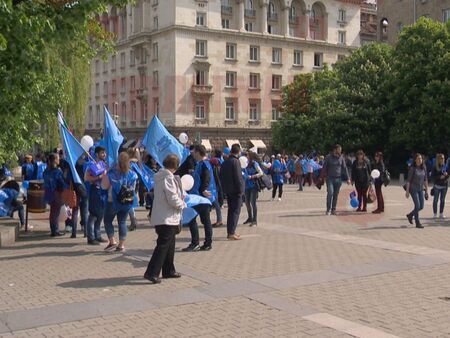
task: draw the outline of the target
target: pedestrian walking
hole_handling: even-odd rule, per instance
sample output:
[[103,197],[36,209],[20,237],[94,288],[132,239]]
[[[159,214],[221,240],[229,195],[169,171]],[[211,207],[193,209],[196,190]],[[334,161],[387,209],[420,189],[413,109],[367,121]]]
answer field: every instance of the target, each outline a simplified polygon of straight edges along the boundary
[[433,187],[433,212],[435,220],[438,216],[438,203],[440,203],[439,208],[439,219],[445,219],[444,212],[445,204],[445,200],[448,189],[448,181],[449,177],[448,173],[448,169],[445,163],[445,158],[444,154],[436,154],[436,162],[432,169],[431,178],[434,184]]
[[242,169],[238,158],[241,151],[241,148],[239,144],[233,144],[229,155],[222,165],[220,173],[220,179],[224,192],[227,197],[228,210],[227,225],[227,238],[230,240],[237,240],[241,239],[240,235],[236,233],[236,230],[242,205],[242,200],[245,190],[245,185],[242,173]]
[[272,196],[272,201],[274,201],[278,190],[278,201],[281,201],[283,193],[283,187],[285,180],[285,175],[287,171],[286,166],[282,157],[280,154],[278,154],[272,165],[271,169],[273,185]]
[[259,189],[258,179],[264,175],[262,170],[258,162],[258,154],[249,151],[248,156],[248,165],[246,169],[244,169],[245,187],[245,201],[248,217],[244,224],[249,224],[249,226],[257,226],[257,201],[258,197]]
[[370,173],[370,165],[365,156],[364,152],[360,149],[356,154],[356,158],[352,165],[352,171],[351,178],[356,188],[359,205],[356,212],[367,212],[367,204],[368,196],[367,196],[371,178]]
[[298,191],[303,191],[304,172],[303,169],[303,159],[304,159],[303,155],[300,155],[297,159],[295,163],[295,174],[299,188],[298,187]]
[[182,209],[186,207],[183,197],[182,183],[180,177],[173,174],[179,166],[179,158],[175,155],[168,155],[163,162],[164,169],[161,169],[154,177],[155,182],[154,191],[154,201],[157,206],[151,216],[150,224],[155,226],[155,230],[158,236],[156,245],[144,276],[148,280],[153,284],[157,284],[161,282],[159,277],[162,269],[162,278],[178,278],[182,276],[175,269],[174,262],[176,235],[181,229],[181,221]]
[[421,154],[416,154],[413,163],[410,168],[408,173],[408,177],[406,185],[406,198],[409,198],[410,195],[414,204],[414,208],[408,215],[407,213],[407,218],[410,224],[413,224],[413,218],[415,221],[416,228],[423,228],[419,218],[419,213],[424,207],[424,196],[427,200],[428,196],[428,189],[427,170]]
[[342,155],[342,148],[340,145],[336,144],[333,149],[332,153],[327,156],[324,161],[324,165],[322,169],[322,178],[326,179],[327,190],[326,211],[326,215],[336,215],[336,208],[339,194],[342,183],[342,180],[346,180],[349,185],[351,183],[345,159]]
[[221,208],[222,208],[224,201],[223,191],[220,180],[220,170],[222,162],[223,162],[222,157],[222,153],[219,149],[214,152],[214,157],[210,159],[210,163],[213,169],[214,178],[216,185],[216,198],[213,204],[216,214],[216,221],[213,225],[213,227],[219,227],[223,225],[222,212]]
[[382,191],[383,181],[383,177],[385,177],[385,173],[386,169],[384,162],[384,157],[382,152],[379,151],[375,153],[374,157],[375,161],[373,165],[373,170],[378,170],[380,173],[380,177],[376,178],[374,181],[375,190],[377,199],[377,209],[372,212],[372,213],[376,214],[383,213],[384,211],[384,197]]

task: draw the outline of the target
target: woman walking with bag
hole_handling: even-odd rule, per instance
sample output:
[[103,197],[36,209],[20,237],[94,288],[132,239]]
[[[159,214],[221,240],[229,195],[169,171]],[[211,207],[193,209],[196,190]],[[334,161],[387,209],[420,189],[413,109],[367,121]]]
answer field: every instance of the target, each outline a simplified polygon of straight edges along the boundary
[[162,268],[162,274],[163,278],[178,278],[182,276],[176,272],[174,264],[174,259],[176,235],[181,229],[181,221],[182,209],[186,207],[183,197],[182,186],[180,178],[174,174],[179,165],[179,158],[175,155],[168,155],[163,163],[164,169],[162,169],[155,175],[154,202],[157,206],[154,210],[151,216],[151,225],[155,226],[156,233],[158,234],[157,244],[154,251],[143,278],[148,280],[153,284],[161,283],[159,276]]
[[435,220],[438,216],[437,214],[437,210],[439,199],[440,201],[439,216],[440,220],[445,218],[444,214],[445,200],[448,189],[448,178],[449,180],[448,169],[445,163],[445,156],[442,154],[436,154],[436,162],[432,169],[431,176],[434,183],[433,189],[434,193],[433,202],[433,212]]
[[356,158],[352,165],[351,175],[352,181],[355,185],[357,191],[359,206],[356,212],[367,212],[368,192],[370,184],[370,166],[367,160],[366,160],[364,152],[360,149],[356,154]]
[[415,154],[414,161],[409,170],[408,177],[405,189],[406,189],[406,198],[410,198],[408,197],[411,196],[414,204],[414,209],[406,216],[410,224],[413,224],[413,217],[415,220],[416,228],[423,228],[423,226],[420,222],[419,217],[419,212],[423,209],[424,205],[424,196],[427,200],[428,196],[428,187],[427,172],[423,158],[421,154]]
[[384,211],[384,199],[382,191],[383,181],[383,177],[385,176],[385,172],[386,170],[383,157],[383,153],[381,152],[376,152],[374,157],[375,161],[373,165],[373,170],[378,170],[380,173],[380,177],[376,178],[374,182],[375,189],[377,201],[377,209],[372,212],[372,213],[376,214],[383,213]]
[[248,156],[249,163],[247,167],[244,171],[245,187],[245,202],[247,210],[248,217],[244,224],[249,224],[249,226],[257,226],[257,202],[259,189],[258,180],[260,178],[263,176],[263,172],[259,165],[257,161],[257,154],[249,151]]

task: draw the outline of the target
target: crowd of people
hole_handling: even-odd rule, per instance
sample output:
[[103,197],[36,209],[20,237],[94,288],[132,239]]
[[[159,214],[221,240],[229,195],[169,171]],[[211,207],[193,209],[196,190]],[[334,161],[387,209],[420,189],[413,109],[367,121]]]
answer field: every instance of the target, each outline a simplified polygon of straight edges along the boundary
[[[127,232],[137,229],[135,207],[144,206],[149,210],[149,220],[158,235],[157,244],[144,277],[154,284],[160,283],[160,271],[164,278],[179,278],[174,265],[175,237],[183,224],[189,227],[191,242],[182,252],[210,251],[213,246],[213,229],[223,226],[222,210],[226,201],[228,211],[226,222],[227,239],[233,241],[242,239],[237,230],[242,205],[246,206],[247,218],[243,224],[256,227],[258,223],[258,195],[263,189],[271,190],[272,201],[282,201],[284,184],[298,185],[298,190],[303,191],[305,185],[327,188],[325,215],[336,215],[337,203],[342,183],[355,186],[356,193],[355,212],[368,212],[367,204],[376,200],[377,206],[373,213],[377,214],[385,212],[383,187],[390,183],[390,175],[384,163],[383,153],[376,152],[371,162],[362,150],[356,152],[354,159],[343,155],[341,146],[336,145],[326,157],[316,153],[290,156],[280,154],[262,157],[253,151],[243,152],[239,144],[209,153],[203,145],[190,145],[190,154],[180,166],[180,159],[172,154],[165,158],[162,167],[149,155],[138,149],[121,149],[116,166],[108,167],[106,149],[99,145],[90,150],[91,156],[83,156],[77,161],[76,170],[83,183],[76,183],[62,151],[56,151],[47,155],[25,156],[22,167],[22,177],[23,181],[44,180],[45,200],[50,207],[50,236],[55,237],[64,235],[59,226],[61,214],[66,212],[66,228],[71,229],[71,237],[76,239],[78,218],[88,245],[105,244],[104,251],[124,252]],[[448,162],[441,153],[432,161],[427,161],[419,153],[409,163],[408,174],[404,188],[407,199],[411,196],[415,208],[407,215],[408,222],[422,229],[419,214],[424,206],[424,199],[428,199],[428,184],[433,181],[433,212],[435,217],[444,218],[445,199],[448,187]],[[17,210],[23,225],[23,208],[17,193],[0,200],[4,205],[8,204],[10,217]],[[187,222],[183,222],[183,210],[187,208],[186,198],[187,194],[201,197],[204,202],[198,203],[192,207],[196,214]],[[150,189],[144,184],[141,170],[143,165],[152,172],[154,185]],[[186,192],[181,179],[185,174],[193,177],[193,186]],[[204,240],[201,245],[197,218],[204,227]],[[117,219],[118,238],[116,238],[113,222]],[[212,209],[216,215],[216,223],[211,221]],[[102,223],[107,237],[102,236]],[[3,187],[4,195],[11,192]],[[131,223],[127,227],[128,217]]]

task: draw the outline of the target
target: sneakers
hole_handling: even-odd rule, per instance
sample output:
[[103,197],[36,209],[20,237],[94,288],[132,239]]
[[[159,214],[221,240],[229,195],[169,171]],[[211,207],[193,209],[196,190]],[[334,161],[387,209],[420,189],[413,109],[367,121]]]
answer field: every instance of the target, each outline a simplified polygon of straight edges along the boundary
[[252,222],[250,221],[252,220],[248,219],[242,223],[245,225],[245,224],[249,224]]
[[437,214],[433,214],[433,219],[437,219],[438,217],[438,215]]
[[217,228],[223,226],[223,222],[217,222],[212,225],[213,228]]
[[213,248],[211,247],[213,246],[205,244],[200,247],[200,251],[209,251]]
[[241,240],[241,236],[237,234],[233,234],[235,235],[228,235],[227,238],[229,240]]
[[281,198],[278,198],[278,202],[281,202]]
[[446,217],[442,212],[439,216],[440,219],[445,219]]
[[250,227],[257,226],[257,222],[255,220],[253,223],[252,221],[249,225]]
[[413,215],[411,214],[407,214],[406,216],[408,220],[408,221],[412,226],[413,222]]
[[148,280],[151,284],[159,284],[161,283],[161,279],[158,277],[153,277],[147,274],[147,271],[144,275],[144,278]]
[[184,252],[191,252],[200,251],[200,246],[197,244],[190,244],[189,246],[181,250]]
[[88,240],[87,243],[89,245],[100,245],[100,242],[97,240]]
[[418,228],[423,229],[424,227],[422,224],[418,223],[417,225],[416,223],[416,228]]
[[337,214],[336,210],[332,210],[331,213],[331,215],[337,215]]
[[112,251],[116,249],[117,245],[117,243],[113,243],[112,245],[111,243],[107,245],[104,249],[104,251]]
[[326,211],[326,214],[324,214],[328,216],[332,214],[331,213],[330,211]]

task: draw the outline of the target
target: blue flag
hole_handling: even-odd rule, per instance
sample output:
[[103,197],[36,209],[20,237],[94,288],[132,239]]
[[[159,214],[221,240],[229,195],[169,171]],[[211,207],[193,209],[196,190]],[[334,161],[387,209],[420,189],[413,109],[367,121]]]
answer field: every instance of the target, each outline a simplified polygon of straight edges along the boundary
[[122,144],[124,139],[120,131],[117,127],[109,112],[104,105],[104,133],[103,138],[101,144],[105,147],[107,156],[106,160],[109,166],[111,167],[118,162],[118,155],[119,149]]
[[198,216],[198,213],[192,208],[184,208],[182,211],[182,225],[184,225],[189,224],[192,220]]
[[153,189],[154,185],[154,173],[149,167],[144,164],[142,166],[142,170],[136,162],[131,162],[131,167],[138,175],[144,184],[147,190],[147,191],[151,191]]
[[59,123],[59,127],[65,155],[65,159],[69,165],[72,175],[74,182],[78,184],[82,184],[82,182],[75,167],[77,160],[86,152],[78,141],[63,124]]
[[191,208],[198,205],[202,204],[206,204],[210,205],[212,204],[210,200],[209,199],[198,195],[192,194],[187,194],[185,197],[185,202],[188,208]]
[[187,156],[187,154],[184,150],[184,148],[173,135],[172,136],[156,116],[154,116],[146,132],[142,142],[147,151],[157,162],[163,168],[163,161],[168,155],[173,154],[177,156],[180,160],[180,164],[183,163]]

